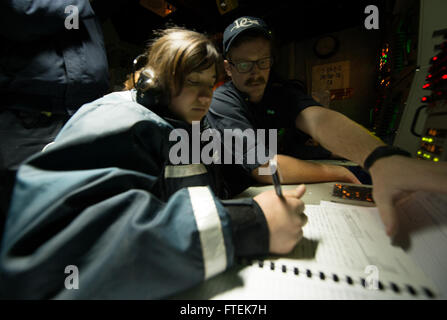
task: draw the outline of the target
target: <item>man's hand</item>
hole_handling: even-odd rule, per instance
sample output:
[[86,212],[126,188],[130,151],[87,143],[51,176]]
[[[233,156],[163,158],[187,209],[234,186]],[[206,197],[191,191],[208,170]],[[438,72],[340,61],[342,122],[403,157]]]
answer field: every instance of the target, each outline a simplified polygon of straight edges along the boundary
[[269,252],[276,254],[287,254],[292,250],[303,236],[302,228],[306,222],[302,214],[304,210],[304,203],[300,199],[305,192],[305,186],[301,184],[298,188],[291,190],[283,190],[284,198],[280,198],[273,190],[261,193],[254,198],[264,212],[268,225],[270,237],[270,241]]
[[410,192],[421,190],[430,192],[447,193],[447,163],[433,163],[426,161],[413,159],[400,156],[392,156],[377,160],[370,169],[373,185],[373,197],[375,201],[388,236],[393,237],[398,233],[399,222],[395,206],[396,201]]
[[[434,163],[398,156],[391,156],[379,159],[371,166],[370,171],[373,183],[373,195],[388,235],[395,236],[398,230],[398,218],[395,209],[395,202],[407,193],[419,190],[433,192],[447,193],[447,163]],[[337,112],[317,106],[305,108],[296,118],[296,127],[309,135],[330,151],[363,166],[368,156],[378,147],[386,144],[371,133],[345,116]]]
[[350,170],[345,167],[336,165],[325,165],[326,169],[329,173],[335,177],[339,178],[335,181],[338,182],[345,182],[355,184],[361,184],[361,183],[358,179]]

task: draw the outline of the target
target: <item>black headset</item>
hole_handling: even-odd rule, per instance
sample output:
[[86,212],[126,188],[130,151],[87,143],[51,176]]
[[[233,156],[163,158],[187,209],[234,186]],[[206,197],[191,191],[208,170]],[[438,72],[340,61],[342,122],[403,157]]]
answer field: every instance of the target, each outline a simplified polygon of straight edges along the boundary
[[137,64],[141,58],[147,58],[146,54],[143,54],[136,57],[133,62],[133,75],[132,73],[133,84],[137,92],[136,95],[136,102],[145,106],[148,107],[154,108],[158,106],[167,106],[169,103],[169,97],[164,91],[161,87],[158,81],[154,72],[151,68],[145,68],[141,71],[137,82],[135,82],[135,74],[137,70]]

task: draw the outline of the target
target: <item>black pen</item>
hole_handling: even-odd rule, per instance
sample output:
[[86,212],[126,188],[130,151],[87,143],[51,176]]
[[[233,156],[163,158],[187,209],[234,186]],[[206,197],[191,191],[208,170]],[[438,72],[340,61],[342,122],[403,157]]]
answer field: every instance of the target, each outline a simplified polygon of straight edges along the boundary
[[277,195],[281,198],[283,198],[283,195],[280,181],[279,172],[278,174],[279,168],[276,158],[274,158],[269,161],[269,164],[272,175],[272,177],[274,185],[275,190]]

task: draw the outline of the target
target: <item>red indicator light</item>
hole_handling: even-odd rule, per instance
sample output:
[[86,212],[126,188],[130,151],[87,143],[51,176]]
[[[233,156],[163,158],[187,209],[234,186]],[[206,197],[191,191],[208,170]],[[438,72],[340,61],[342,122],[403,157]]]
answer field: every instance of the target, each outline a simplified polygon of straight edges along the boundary
[[428,100],[427,97],[423,97],[422,100],[422,102],[426,102]]

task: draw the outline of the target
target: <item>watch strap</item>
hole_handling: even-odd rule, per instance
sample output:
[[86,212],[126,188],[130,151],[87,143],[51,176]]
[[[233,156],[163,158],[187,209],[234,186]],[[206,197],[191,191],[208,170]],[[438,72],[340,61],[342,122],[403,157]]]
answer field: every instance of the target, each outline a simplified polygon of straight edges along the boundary
[[364,168],[367,172],[375,162],[380,159],[386,157],[397,155],[399,155],[407,157],[411,157],[410,153],[404,150],[397,147],[391,146],[379,146],[367,157],[364,163]]

